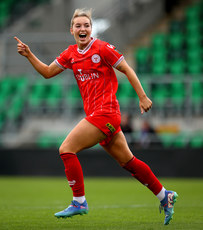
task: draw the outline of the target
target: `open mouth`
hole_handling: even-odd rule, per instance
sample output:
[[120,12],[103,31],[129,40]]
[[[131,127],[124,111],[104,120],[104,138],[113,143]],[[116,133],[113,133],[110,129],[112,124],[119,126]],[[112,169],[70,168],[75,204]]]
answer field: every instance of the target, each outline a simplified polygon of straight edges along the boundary
[[87,35],[85,34],[79,34],[79,37],[82,38],[86,38]]

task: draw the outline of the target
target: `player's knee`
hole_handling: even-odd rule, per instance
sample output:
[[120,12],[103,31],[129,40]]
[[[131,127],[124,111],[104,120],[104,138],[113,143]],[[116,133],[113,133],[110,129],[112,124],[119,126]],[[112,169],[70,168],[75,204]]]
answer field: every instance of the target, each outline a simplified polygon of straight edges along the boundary
[[61,154],[71,152],[71,151],[67,144],[63,144],[63,142],[59,148],[59,152],[60,156]]
[[72,144],[67,141],[65,142],[63,142],[59,148],[59,154],[68,153],[75,153],[75,155],[78,151],[78,148],[77,147],[72,145]]
[[59,154],[62,155],[60,154],[64,153],[64,149],[62,144],[59,148]]

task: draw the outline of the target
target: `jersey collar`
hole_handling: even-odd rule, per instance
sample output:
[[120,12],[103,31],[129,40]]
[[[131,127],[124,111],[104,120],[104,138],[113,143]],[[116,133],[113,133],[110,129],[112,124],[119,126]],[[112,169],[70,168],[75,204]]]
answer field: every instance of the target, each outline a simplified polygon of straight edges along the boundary
[[84,50],[82,50],[78,48],[77,49],[78,53],[83,54],[85,54],[91,47],[94,42],[95,42],[96,38],[91,38],[91,41],[90,42]]

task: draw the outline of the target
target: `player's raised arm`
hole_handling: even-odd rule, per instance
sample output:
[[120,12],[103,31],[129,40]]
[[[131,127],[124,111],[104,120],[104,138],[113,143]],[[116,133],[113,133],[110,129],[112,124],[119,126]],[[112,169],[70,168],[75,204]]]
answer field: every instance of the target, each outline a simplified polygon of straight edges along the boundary
[[118,70],[126,75],[129,81],[136,92],[139,98],[139,104],[142,115],[145,112],[143,111],[147,112],[152,106],[152,102],[147,96],[143,89],[141,84],[136,74],[133,69],[129,66],[125,60],[123,60],[117,67]]
[[22,42],[19,38],[15,37],[13,38],[18,42],[17,47],[18,53],[22,55],[23,56],[25,56],[36,70],[38,72],[45,78],[50,78],[62,72],[63,70],[57,66],[53,61],[49,66],[39,60],[31,51],[29,47],[29,46]]

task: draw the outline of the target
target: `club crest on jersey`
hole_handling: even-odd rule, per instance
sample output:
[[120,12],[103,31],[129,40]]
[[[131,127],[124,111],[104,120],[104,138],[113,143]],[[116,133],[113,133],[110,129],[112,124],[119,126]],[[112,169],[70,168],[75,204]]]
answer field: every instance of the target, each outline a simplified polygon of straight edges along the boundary
[[94,54],[91,59],[93,63],[99,63],[101,61],[101,57],[97,54]]

